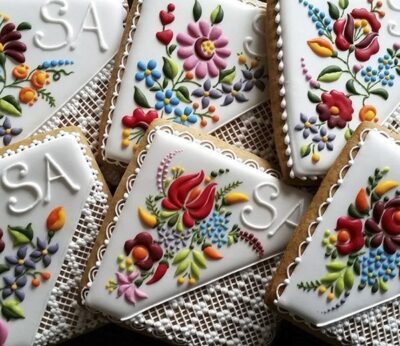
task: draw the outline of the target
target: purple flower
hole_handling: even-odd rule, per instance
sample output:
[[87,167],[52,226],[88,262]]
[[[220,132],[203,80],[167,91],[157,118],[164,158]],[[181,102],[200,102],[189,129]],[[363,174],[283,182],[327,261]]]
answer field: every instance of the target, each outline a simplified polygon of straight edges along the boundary
[[174,252],[178,251],[182,248],[186,247],[188,242],[192,235],[192,231],[188,230],[181,232],[177,232],[167,229],[163,228],[158,231],[158,234],[159,238],[166,249],[172,252]]
[[27,281],[27,280],[26,276],[21,276],[21,277],[13,279],[12,279],[8,277],[3,277],[4,284],[4,288],[2,294],[3,299],[7,298],[13,294],[18,298],[18,300],[22,302],[25,298],[25,295],[22,289],[26,285]]
[[117,293],[118,297],[124,297],[126,301],[130,304],[135,305],[137,301],[142,300],[148,298],[147,294],[140,290],[134,286],[134,282],[139,276],[139,272],[134,272],[134,273],[127,275],[120,273],[116,273],[118,286],[118,291]]
[[58,244],[56,244],[49,246],[48,245],[45,241],[43,241],[39,238],[37,238],[37,246],[36,250],[33,251],[30,256],[33,261],[37,262],[41,260],[42,260],[44,267],[48,267],[51,263],[51,256],[55,254],[58,250],[59,248]]
[[202,97],[202,108],[204,109],[208,107],[210,103],[210,98],[214,99],[218,99],[222,96],[221,92],[215,89],[212,89],[211,81],[208,78],[204,83],[202,88],[199,88],[193,91],[192,95],[196,97]]
[[319,134],[313,137],[313,142],[318,144],[318,150],[321,151],[326,148],[331,151],[333,150],[333,142],[336,136],[333,134],[328,134],[326,127],[322,127],[319,132]]
[[249,101],[248,100],[248,99],[241,91],[243,84],[242,82],[237,82],[232,86],[225,84],[222,85],[222,88],[225,94],[227,94],[223,103],[222,106],[227,106],[229,105],[235,100],[241,103]]
[[11,265],[15,265],[15,276],[17,277],[23,273],[25,269],[35,269],[35,265],[30,259],[26,259],[27,251],[28,250],[27,246],[23,246],[18,249],[16,256],[6,256],[5,259],[7,263]]
[[255,85],[259,90],[264,91],[265,89],[265,83],[260,80],[264,77],[264,73],[265,71],[264,66],[259,67],[253,74],[253,71],[246,70],[242,70],[243,75],[245,79],[245,85],[243,91],[248,92],[252,90]]
[[295,130],[298,131],[303,131],[303,138],[306,139],[309,137],[310,133],[314,133],[314,134],[318,133],[318,129],[316,125],[317,119],[316,117],[308,117],[304,114],[300,112],[300,119],[302,123],[295,126]]
[[11,142],[13,137],[18,135],[22,133],[23,129],[21,128],[12,128],[11,119],[10,121],[9,117],[5,117],[3,124],[0,128],[0,137],[3,137],[3,142],[4,146],[8,146]]

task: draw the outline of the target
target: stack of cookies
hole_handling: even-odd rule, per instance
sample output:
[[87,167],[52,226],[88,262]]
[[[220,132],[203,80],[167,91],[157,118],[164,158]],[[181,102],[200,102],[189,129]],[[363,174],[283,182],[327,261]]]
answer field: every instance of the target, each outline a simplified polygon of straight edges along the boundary
[[256,0],[134,0],[130,8],[121,0],[4,0],[0,9],[0,329],[0,346],[28,346],[60,343],[112,321],[177,344],[258,345],[272,342],[280,315],[329,342],[348,344],[398,344],[400,241],[400,175],[395,164],[400,157],[400,137],[381,125],[390,124],[396,130],[396,84],[400,74],[400,5],[394,1],[360,0],[270,0],[267,5]]

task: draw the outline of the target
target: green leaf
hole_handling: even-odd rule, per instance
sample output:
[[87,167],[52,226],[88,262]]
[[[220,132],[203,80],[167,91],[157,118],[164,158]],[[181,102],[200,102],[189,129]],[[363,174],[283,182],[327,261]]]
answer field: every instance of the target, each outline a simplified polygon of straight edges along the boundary
[[185,103],[191,103],[189,91],[187,87],[183,86],[181,86],[176,90],[176,94],[179,100]]
[[233,67],[233,68],[225,70],[221,70],[219,76],[219,83],[227,84],[231,85],[233,82],[236,76],[236,67]]
[[259,80],[256,80],[255,83],[256,88],[260,90],[261,91],[265,91],[266,85],[263,81]]
[[346,90],[350,93],[355,95],[359,95],[359,94],[355,88],[354,84],[354,80],[353,79],[349,79],[351,80],[347,81],[346,86]]
[[4,53],[0,53],[0,65],[4,67],[5,66],[6,58],[5,54]]
[[172,54],[175,50],[177,47],[177,45],[175,44],[173,44],[169,46],[168,51],[169,55],[173,55]]
[[347,141],[351,138],[354,132],[354,131],[349,128],[347,128],[345,132],[344,137],[346,140]]
[[320,280],[322,284],[329,285],[336,281],[340,276],[342,274],[339,272],[335,272],[337,273],[329,273],[325,275],[325,276],[320,279],[322,280]]
[[379,287],[379,281],[376,279],[371,289],[372,293],[376,293],[378,291]]
[[177,75],[179,70],[178,67],[178,66],[172,59],[167,57],[163,57],[164,63],[163,68],[163,72],[167,79],[173,80]]
[[379,88],[377,89],[371,90],[370,93],[374,95],[376,95],[384,99],[385,100],[387,100],[389,98],[389,94],[388,93],[385,89],[381,88]]
[[322,70],[317,79],[319,81],[329,83],[337,81],[341,76],[343,72],[341,68],[335,65],[331,65]]
[[306,157],[307,156],[311,153],[311,144],[306,144],[302,146],[300,150],[300,154],[302,158]]
[[329,12],[330,17],[335,20],[339,19],[340,15],[340,11],[338,7],[331,2],[328,2]]
[[20,111],[12,104],[3,98],[1,99],[0,100],[0,111],[1,111],[11,116],[21,116],[21,111]]
[[31,24],[27,22],[23,22],[19,24],[17,28],[17,31],[31,30],[32,28]]
[[364,217],[357,209],[354,204],[350,204],[348,208],[348,212],[349,216],[354,217],[352,218],[362,219]]
[[336,272],[341,271],[346,267],[346,263],[338,261],[333,261],[335,262],[328,263],[326,266],[327,270],[330,272]]
[[335,287],[335,295],[338,299],[340,297],[343,292],[345,287],[344,280],[342,277],[339,277],[336,282]]
[[200,269],[196,263],[192,262],[191,265],[191,275],[194,279],[199,280],[200,276]]
[[383,293],[387,292],[389,288],[387,284],[382,280],[384,279],[380,279],[379,282],[379,288],[381,292],[382,293]]
[[33,239],[34,235],[31,225],[30,223],[26,228],[8,226],[8,230],[10,234],[13,244],[14,247],[31,243]]
[[359,276],[360,274],[361,276],[361,268],[359,260],[358,261],[358,258],[354,264],[354,268],[353,266],[355,274]]
[[181,262],[177,268],[175,272],[175,277],[180,275],[185,272],[188,268],[190,264],[190,261],[186,261],[188,260]]
[[392,58],[394,56],[394,52],[393,49],[389,48],[388,47],[387,51]]
[[174,266],[175,265],[179,263],[180,263],[187,258],[190,253],[190,249],[184,249],[180,251],[175,255],[173,262]]
[[165,78],[163,81],[163,88],[166,89],[168,85],[168,80]]
[[151,92],[156,92],[161,90],[162,89],[158,86],[155,86],[149,89]]
[[0,264],[0,274],[2,274],[8,271],[10,268],[7,264]]
[[1,311],[3,316],[8,320],[13,319],[25,319],[24,312],[17,301],[12,299],[3,302]]
[[212,12],[210,18],[213,25],[216,24],[218,24],[222,22],[224,17],[224,12],[221,5],[218,5]]
[[349,0],[339,0],[339,6],[341,9],[345,9],[347,8],[349,4]]
[[315,94],[310,91],[309,90],[307,95],[309,100],[313,103],[320,103],[321,101],[320,97],[319,96]]
[[344,283],[346,290],[350,290],[353,287],[354,283],[354,273],[352,268],[347,268],[344,275]]
[[199,251],[193,251],[193,258],[195,263],[201,268],[206,269],[207,267],[207,261],[204,255]]
[[201,17],[202,13],[202,9],[201,5],[198,0],[195,0],[195,3],[193,9],[193,17],[195,22],[197,22]]
[[134,91],[134,99],[135,103],[141,107],[147,108],[151,108],[151,107],[146,97],[143,93],[139,88],[135,86]]
[[169,227],[174,227],[176,223],[177,223],[179,218],[179,214],[177,213],[175,214],[169,219],[168,224]]
[[3,101],[4,100],[13,105],[18,111],[22,112],[22,109],[20,103],[15,97],[11,95],[6,95],[8,96],[3,97]]

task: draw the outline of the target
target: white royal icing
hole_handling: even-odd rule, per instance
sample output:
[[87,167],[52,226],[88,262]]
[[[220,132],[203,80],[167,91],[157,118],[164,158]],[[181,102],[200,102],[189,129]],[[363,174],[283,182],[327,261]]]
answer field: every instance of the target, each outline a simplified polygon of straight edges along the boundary
[[[148,139],[150,143],[137,157],[138,168],[127,181],[124,197],[117,203],[113,220],[107,227],[107,239],[97,252],[98,262],[89,274],[89,283],[82,293],[83,299],[89,307],[120,320],[129,320],[143,310],[208,283],[228,274],[245,268],[259,261],[276,255],[284,248],[302,214],[294,213],[299,204],[309,205],[310,198],[308,194],[284,184],[272,174],[271,170],[264,171],[254,160],[242,161],[230,150],[221,150],[211,142],[198,140],[190,134],[185,132],[180,133],[167,126],[163,126],[149,133]],[[178,285],[174,273],[177,267],[171,264],[165,276],[158,282],[152,285],[143,284],[139,289],[139,297],[147,296],[147,299],[138,299],[135,305],[129,305],[123,297],[117,298],[116,292],[110,294],[105,288],[108,280],[113,279],[118,271],[117,257],[124,253],[124,242],[143,231],[150,232],[155,240],[159,231],[146,228],[136,215],[139,207],[143,207],[146,195],[158,195],[160,185],[156,179],[174,167],[183,167],[187,174],[204,171],[206,177],[212,171],[218,172],[222,168],[225,172],[214,179],[220,189],[235,181],[242,181],[233,191],[243,194],[249,198],[233,204],[226,203],[226,209],[232,212],[229,223],[229,228],[235,224],[254,241],[258,239],[262,254],[259,258],[249,244],[240,241],[232,246],[212,244],[224,257],[219,261],[208,260],[206,269],[202,269],[199,281],[193,286],[186,284]],[[253,211],[249,215],[248,228],[241,220],[240,214],[247,210]],[[273,210],[272,220],[269,214]]]
[[[322,74],[323,69],[329,66],[338,66],[344,68],[340,60],[330,57],[321,57],[316,55],[306,42],[318,38],[326,38],[319,35],[315,24],[309,15],[309,5],[323,12],[326,18],[330,18],[328,2],[324,0],[297,1],[279,0],[275,8],[276,31],[278,36],[277,44],[278,54],[277,54],[281,103],[281,118],[283,122],[282,130],[284,135],[286,162],[291,178],[309,179],[314,180],[324,175],[331,166],[346,142],[345,135],[346,129],[328,128],[328,133],[336,136],[333,142],[333,150],[323,149],[320,153],[313,139],[319,133],[311,133],[307,139],[303,139],[303,131],[295,130],[296,125],[302,125],[300,118],[301,113],[317,119],[316,124],[320,122],[319,115],[316,109],[317,103],[311,103],[307,96],[308,90],[320,96],[323,92],[309,86],[310,82],[315,83]],[[333,1],[332,4],[339,9],[339,15],[346,14],[338,20],[346,20],[348,14],[354,9],[365,8],[369,13],[373,5],[375,9],[374,15],[381,25],[376,39],[379,44],[379,51],[371,56],[368,61],[359,61],[352,55],[349,62],[351,72],[356,74],[358,79],[364,84],[364,77],[361,72],[370,66],[378,71],[379,59],[387,54],[387,49],[393,49],[399,46],[399,39],[400,31],[398,27],[400,18],[399,3],[393,0],[382,3],[382,7],[376,7],[378,0],[371,3],[366,0],[356,0],[354,1]],[[387,100],[379,95],[380,91],[369,96],[364,105],[372,105],[376,110],[376,116],[381,124],[398,107],[398,99],[396,95],[396,87],[399,77],[393,66],[389,71],[393,78],[394,87],[383,86],[377,77],[379,83],[370,89],[381,89],[387,92]],[[337,81],[335,76],[331,76],[334,81],[330,82],[318,81],[326,92],[336,90],[349,95],[346,85],[351,76],[346,71]],[[352,96],[352,120],[346,123],[354,131],[361,121],[360,112],[363,106],[363,96]],[[331,19],[330,23],[333,40],[332,46],[341,58],[346,58],[347,52],[339,50],[335,42],[336,35],[333,25],[336,20]],[[301,156],[308,152],[306,148],[300,149],[310,143],[315,145],[315,152],[321,156],[316,164],[312,159],[312,151],[304,157]],[[355,88],[361,93],[362,87],[355,81]],[[379,13],[384,11],[384,17]],[[356,44],[361,40],[357,38]],[[383,71],[379,70],[378,76]],[[370,26],[366,27],[371,30]]]
[[[23,129],[11,137],[13,142],[22,139],[33,133],[62,109],[64,105],[74,97],[79,90],[93,79],[112,59],[117,51],[123,29],[123,21],[126,13],[121,0],[22,0],[17,2],[5,0],[2,4],[0,12],[0,30],[9,24],[14,24],[17,31],[20,23],[30,23],[30,29],[21,29],[21,37],[18,41],[26,46],[24,64],[29,67],[25,80],[17,79],[13,73],[14,68],[19,67],[21,63],[6,54],[5,70],[0,72],[0,76],[6,79],[7,86],[17,81],[16,87],[5,87],[0,81],[0,99],[10,95],[20,102],[21,107],[19,116],[13,116],[0,106],[0,131],[4,124],[5,116],[9,118],[12,129]],[[34,85],[29,81],[33,75],[29,75],[39,66],[47,74],[49,83]],[[34,90],[35,97],[25,96],[25,102],[20,99],[21,88],[29,88]],[[4,136],[0,136],[0,147],[8,144],[10,140],[4,140]],[[65,73],[58,74],[50,71],[62,69]],[[47,69],[43,69],[45,63],[51,64]]]
[[[80,134],[61,132],[54,136],[48,136],[41,141],[35,139],[31,144],[22,145],[13,151],[7,149],[0,158],[0,196],[0,227],[4,233],[0,241],[5,242],[5,249],[0,255],[0,264],[8,263],[5,256],[15,257],[19,246],[13,247],[13,239],[7,227],[26,227],[30,223],[34,234],[31,245],[27,244],[28,250],[25,259],[29,259],[31,253],[37,245],[37,238],[48,242],[47,215],[57,207],[63,207],[66,215],[64,226],[52,237],[51,244],[58,244],[58,251],[51,256],[51,262],[47,268],[39,261],[36,265],[36,271],[41,272],[47,271],[52,274],[48,280],[41,279],[40,273],[35,275],[40,281],[40,286],[34,289],[31,283],[33,277],[29,276],[23,290],[26,299],[19,303],[19,308],[23,310],[24,319],[11,319],[7,322],[3,311],[1,318],[1,337],[4,338],[4,326],[8,333],[5,346],[17,346],[44,345],[66,339],[82,331],[74,323],[80,319],[86,319],[85,313],[77,306],[71,303],[71,294],[77,285],[76,278],[83,274],[84,267],[76,257],[76,251],[87,251],[87,246],[92,246],[99,226],[92,216],[93,204],[102,203],[106,209],[107,196],[103,192],[102,184],[98,180],[98,172],[93,169],[90,158],[86,153],[86,148],[80,141]],[[75,240],[77,230],[80,229],[79,222],[87,225],[85,238]],[[14,278],[14,265],[6,272],[1,274],[1,285],[5,286],[4,277]],[[12,299],[19,302],[13,295],[5,298],[1,295],[2,304]],[[65,302],[68,306],[68,318],[65,317]],[[28,205],[33,197],[35,201]]]
[[[193,12],[195,1],[147,0],[138,2],[135,15],[133,17],[122,60],[119,66],[115,86],[112,91],[111,105],[107,117],[107,124],[103,138],[102,149],[102,158],[113,164],[122,165],[128,164],[132,157],[132,148],[140,137],[140,128],[133,128],[130,135],[131,139],[130,144],[121,146],[123,139],[123,130],[127,128],[122,123],[122,119],[126,116],[131,116],[135,109],[142,108],[146,114],[150,109],[154,110],[157,101],[155,97],[156,92],[147,87],[145,80],[139,81],[135,79],[138,69],[138,61],[147,63],[153,59],[157,64],[156,70],[163,74],[163,58],[167,57],[165,46],[159,42],[156,36],[164,30],[173,33],[173,38],[168,47],[176,47],[170,58],[176,63],[179,69],[178,77],[182,73],[186,73],[183,68],[186,60],[177,56],[182,47],[177,39],[178,35],[186,34],[188,25],[194,23]],[[203,117],[207,125],[201,125],[201,116],[196,116],[196,123],[184,122],[186,125],[212,132],[234,118],[253,108],[259,104],[266,101],[267,94],[255,86],[249,91],[244,91],[246,80],[242,71],[246,67],[238,63],[238,56],[242,53],[246,55],[248,68],[254,59],[259,59],[258,67],[252,70],[254,72],[265,63],[265,48],[263,24],[265,20],[265,9],[255,7],[239,1],[222,0],[217,3],[209,0],[199,0],[198,4],[202,7],[202,15],[196,25],[202,21],[210,23],[210,15],[219,4],[222,8],[224,15],[222,22],[214,25],[222,30],[221,42],[222,37],[226,38],[228,43],[223,49],[229,49],[230,53],[228,57],[223,56],[226,66],[225,70],[235,68],[235,77],[229,86],[233,87],[235,83],[242,82],[241,92],[247,97],[247,101],[233,101],[230,105],[222,106],[227,94],[223,92],[221,83],[217,88],[223,95],[215,99],[211,98],[210,105],[215,106],[216,110],[208,114],[208,106],[202,110],[202,97],[191,96],[195,89],[201,88],[206,80],[210,79],[213,86],[218,84],[219,76],[211,77],[207,74],[204,78],[193,78],[192,83],[181,83],[181,87],[187,87],[191,102],[187,103],[181,100],[180,105],[172,107],[183,110],[197,102],[200,106],[196,113],[207,113],[209,117]],[[173,4],[175,8],[171,13],[174,17],[174,21],[164,26],[160,23],[159,12],[166,11],[169,4]],[[147,99],[149,107],[141,107],[133,98],[135,87],[139,88]],[[174,110],[169,114],[160,109],[157,116],[179,122]],[[217,114],[220,120],[214,121],[210,116]],[[258,82],[266,83],[266,74]],[[196,65],[192,70],[195,76]],[[233,23],[240,23],[240,25],[230,25]],[[166,90],[172,88],[170,83]],[[163,81],[164,75],[158,80]]]
[[[386,264],[382,262],[380,266],[374,267],[379,258],[368,257],[370,252],[384,249],[383,244],[376,248],[363,247],[359,252],[365,252],[361,257],[366,256],[371,260],[361,261],[361,271],[359,276],[355,275],[354,284],[344,302],[340,302],[344,295],[330,302],[326,301],[326,293],[320,295],[312,289],[308,292],[299,288],[297,284],[314,281],[322,277],[327,273],[326,265],[331,261],[324,258],[325,249],[322,245],[327,229],[334,235],[338,217],[348,217],[348,208],[351,203],[356,203],[355,199],[360,189],[368,186],[368,181],[377,168],[386,170],[384,177],[379,180],[380,183],[400,181],[400,174],[393,163],[398,162],[400,153],[399,142],[394,140],[385,133],[376,130],[366,129],[361,134],[359,143],[349,151],[349,162],[340,169],[338,181],[330,189],[328,199],[320,205],[317,219],[309,223],[308,230],[308,237],[299,245],[297,258],[287,268],[287,277],[278,287],[276,291],[276,303],[281,312],[288,313],[297,320],[309,324],[312,328],[329,326],[334,331],[340,327],[340,320],[369,309],[372,314],[375,306],[391,301],[400,295],[400,283],[398,279],[398,274],[385,282],[387,290],[378,289],[375,293],[371,292],[372,287],[368,282],[365,288],[359,289],[360,279],[368,274],[372,270],[370,277],[375,278],[379,270],[387,270]],[[389,201],[395,196],[396,186],[384,190]],[[346,262],[348,258],[338,257],[336,261]],[[392,258],[398,258],[397,249]],[[382,251],[382,256],[388,257],[387,253]],[[329,333],[329,329],[325,328],[321,330]],[[368,216],[363,221],[363,230],[366,230],[364,222]],[[369,217],[373,217],[370,209]],[[383,309],[385,305],[376,309]]]

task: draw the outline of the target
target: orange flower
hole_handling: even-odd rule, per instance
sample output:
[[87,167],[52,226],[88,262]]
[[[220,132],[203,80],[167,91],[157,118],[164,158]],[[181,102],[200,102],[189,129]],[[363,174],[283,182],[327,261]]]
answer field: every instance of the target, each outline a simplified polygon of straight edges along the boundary
[[331,43],[324,39],[320,38],[316,38],[308,41],[307,42],[308,45],[315,54],[321,57],[330,57],[334,55],[334,49]]
[[19,95],[19,99],[21,103],[32,105],[37,101],[38,97],[36,90],[33,89],[29,87],[25,87],[20,91]]
[[64,227],[66,219],[66,215],[65,210],[63,207],[57,207],[51,211],[47,219],[47,229],[52,232],[56,232],[60,230]]
[[23,64],[17,66],[13,69],[12,73],[15,79],[20,80],[27,78],[29,70],[29,68],[27,65]]
[[45,85],[50,83],[48,73],[47,73],[43,71],[39,70],[35,72],[34,72],[30,80],[32,85],[35,89],[40,89],[44,87]]
[[378,122],[377,111],[375,107],[371,105],[364,105],[366,106],[362,107],[359,113],[359,117],[361,121]]

